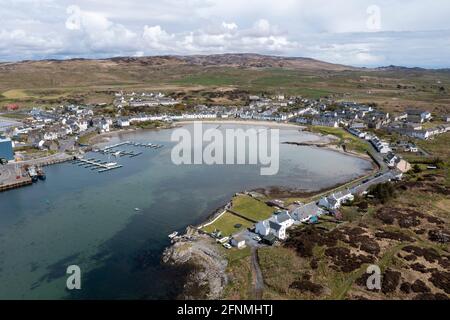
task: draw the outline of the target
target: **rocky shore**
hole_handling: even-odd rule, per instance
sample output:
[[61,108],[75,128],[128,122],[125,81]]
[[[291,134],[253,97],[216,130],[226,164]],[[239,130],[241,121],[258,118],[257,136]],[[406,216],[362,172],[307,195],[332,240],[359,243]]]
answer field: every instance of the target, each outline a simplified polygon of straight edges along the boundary
[[193,227],[188,227],[185,234],[173,240],[173,244],[164,251],[162,258],[162,262],[171,266],[190,266],[190,271],[184,286],[183,291],[179,297],[181,299],[207,299],[216,300],[221,298],[224,290],[228,282],[228,277],[226,273],[228,262],[221,252],[219,247],[215,244],[214,240],[207,235],[200,232]]

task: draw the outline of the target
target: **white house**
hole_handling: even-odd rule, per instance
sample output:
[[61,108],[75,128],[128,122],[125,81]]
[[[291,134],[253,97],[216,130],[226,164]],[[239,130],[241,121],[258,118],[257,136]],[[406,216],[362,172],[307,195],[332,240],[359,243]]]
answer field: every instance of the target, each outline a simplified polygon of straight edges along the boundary
[[322,198],[319,202],[319,206],[321,206],[327,209],[331,210],[335,210],[339,208],[344,203],[348,201],[354,201],[354,196],[348,191],[344,191],[346,192],[338,192]]
[[256,228],[255,232],[261,235],[261,236],[265,236],[269,235],[271,230],[270,231],[269,219],[263,221],[261,221],[256,224]]
[[98,127],[98,130],[102,133],[109,132],[110,130],[110,124],[104,119],[102,119],[98,124],[97,129]]
[[392,153],[387,153],[389,154],[385,157],[385,161],[390,168],[394,168],[400,160],[400,158],[393,153],[391,152]]
[[56,132],[45,132],[44,135],[44,140],[48,141],[57,140],[58,138],[58,136]]
[[272,234],[278,238],[278,239],[282,240],[286,239],[286,227],[283,225],[278,223],[271,220],[269,220],[270,232]]
[[119,120],[117,122],[118,126],[123,127],[121,128],[125,127],[129,127],[130,125],[130,120],[127,118],[119,118]]
[[286,210],[281,212],[275,213],[272,217],[266,220],[258,222],[256,226],[256,232],[262,236],[267,236],[271,234],[275,236],[279,239],[282,240],[286,239],[286,229],[290,227],[294,224],[294,221],[290,215]]
[[370,139],[370,141],[371,143],[378,152],[382,154],[386,154],[390,152],[392,152],[392,150],[389,146],[389,143],[385,142],[386,141],[382,141],[377,137],[375,136]]
[[422,123],[431,120],[431,116],[432,116],[430,112],[422,110],[407,110],[408,119],[413,122],[417,122]]
[[284,226],[286,229],[290,227],[294,224],[294,221],[288,211],[278,211],[280,212],[276,212],[272,217],[272,220],[277,223]]
[[85,120],[81,120],[77,122],[76,121],[76,125],[77,125],[80,132],[83,132],[87,130],[88,128],[88,122]]

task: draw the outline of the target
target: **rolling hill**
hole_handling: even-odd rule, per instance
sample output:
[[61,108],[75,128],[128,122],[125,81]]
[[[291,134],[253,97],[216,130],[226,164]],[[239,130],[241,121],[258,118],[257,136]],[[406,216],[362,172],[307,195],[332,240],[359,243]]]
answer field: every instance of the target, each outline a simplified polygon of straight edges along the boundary
[[445,110],[450,103],[450,70],[429,70],[417,68],[387,67],[375,69],[358,68],[334,64],[307,58],[279,57],[254,54],[221,54],[215,55],[132,57],[120,57],[96,60],[82,59],[27,61],[0,64],[0,106],[14,102],[26,107],[35,104],[47,105],[60,104],[68,101],[86,103],[111,102],[112,98],[111,92],[119,90],[158,90],[170,93],[178,91],[190,92],[209,91],[240,90],[257,93],[280,93],[300,95],[312,98],[331,96],[339,99],[354,100],[364,102],[375,102],[388,109],[395,107],[404,108],[408,106],[426,106],[436,110]]

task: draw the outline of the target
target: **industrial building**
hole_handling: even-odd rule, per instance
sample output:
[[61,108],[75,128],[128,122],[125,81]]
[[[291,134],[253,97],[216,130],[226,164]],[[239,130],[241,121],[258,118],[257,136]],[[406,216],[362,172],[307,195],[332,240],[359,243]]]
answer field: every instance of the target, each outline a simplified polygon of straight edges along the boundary
[[0,157],[9,161],[14,160],[14,154],[13,147],[11,139],[7,138],[1,138],[0,136]]

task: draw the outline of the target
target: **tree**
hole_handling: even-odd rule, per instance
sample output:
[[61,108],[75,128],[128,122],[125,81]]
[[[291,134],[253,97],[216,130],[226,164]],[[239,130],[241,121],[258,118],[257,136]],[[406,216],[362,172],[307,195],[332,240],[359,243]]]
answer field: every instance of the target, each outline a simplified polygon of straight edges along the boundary
[[386,183],[378,184],[370,187],[369,190],[369,194],[373,195],[374,197],[384,204],[385,203],[396,196],[395,194],[395,190],[392,184],[388,182]]
[[413,167],[413,172],[416,173],[420,173],[422,170],[418,164],[415,164]]

